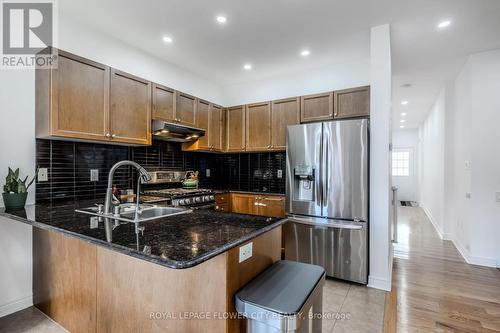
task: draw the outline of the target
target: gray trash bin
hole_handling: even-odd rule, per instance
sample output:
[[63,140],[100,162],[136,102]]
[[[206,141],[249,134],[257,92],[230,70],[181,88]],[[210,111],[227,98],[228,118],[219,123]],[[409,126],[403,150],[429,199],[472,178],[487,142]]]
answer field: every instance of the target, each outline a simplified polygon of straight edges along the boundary
[[[321,333],[322,311],[322,293],[325,277],[324,267],[291,261],[282,260],[276,263],[255,278],[235,295],[235,302],[236,310],[247,319],[247,333],[301,332],[310,332],[310,327],[313,333]],[[312,307],[312,315],[310,312]]]

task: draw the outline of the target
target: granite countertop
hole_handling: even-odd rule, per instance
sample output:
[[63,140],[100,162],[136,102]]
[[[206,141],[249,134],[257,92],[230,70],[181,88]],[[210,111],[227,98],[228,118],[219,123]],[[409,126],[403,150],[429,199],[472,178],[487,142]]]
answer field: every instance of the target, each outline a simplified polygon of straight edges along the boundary
[[76,213],[74,209],[92,206],[96,201],[76,201],[70,202],[29,205],[23,210],[6,212],[0,207],[0,215],[50,231],[62,233],[122,253],[168,267],[178,269],[192,267],[277,227],[284,223],[286,219],[264,217],[231,213],[224,213],[211,210],[196,210],[191,213],[162,218],[152,221],[141,223],[144,228],[143,234],[135,234],[135,223],[123,223],[112,229],[112,223],[100,222],[92,225],[90,216],[82,213]]

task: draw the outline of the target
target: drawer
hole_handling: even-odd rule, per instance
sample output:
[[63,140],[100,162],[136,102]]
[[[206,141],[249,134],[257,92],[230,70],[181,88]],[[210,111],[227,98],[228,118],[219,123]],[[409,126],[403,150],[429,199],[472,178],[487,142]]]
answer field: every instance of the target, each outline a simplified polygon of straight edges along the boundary
[[215,209],[217,211],[226,212],[230,212],[230,205],[227,203],[223,203],[225,204],[216,204]]
[[230,202],[230,195],[229,193],[226,193],[222,194],[216,194],[216,203],[219,204],[229,204]]

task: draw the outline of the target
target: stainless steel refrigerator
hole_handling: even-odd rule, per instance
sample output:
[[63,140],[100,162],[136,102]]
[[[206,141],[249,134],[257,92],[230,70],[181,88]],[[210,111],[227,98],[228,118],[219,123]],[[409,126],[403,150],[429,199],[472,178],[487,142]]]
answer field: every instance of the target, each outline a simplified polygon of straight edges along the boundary
[[320,265],[324,267],[328,276],[366,284],[368,273],[368,205],[369,145],[368,140],[369,122],[366,118],[357,120],[344,120],[289,126],[287,130],[286,169],[286,209],[289,221],[284,227],[285,256],[286,260],[293,260]]

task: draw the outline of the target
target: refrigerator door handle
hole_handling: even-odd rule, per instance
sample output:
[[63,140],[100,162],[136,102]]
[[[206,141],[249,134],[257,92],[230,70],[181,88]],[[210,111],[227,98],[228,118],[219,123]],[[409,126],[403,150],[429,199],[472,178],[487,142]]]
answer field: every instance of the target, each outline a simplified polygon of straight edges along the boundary
[[328,147],[330,134],[325,124],[323,124],[323,132],[321,146],[321,163],[320,161],[322,177],[321,183],[322,193],[322,200],[321,204],[322,208],[322,215],[325,216],[326,210],[328,203],[328,183],[329,175],[328,156]]

